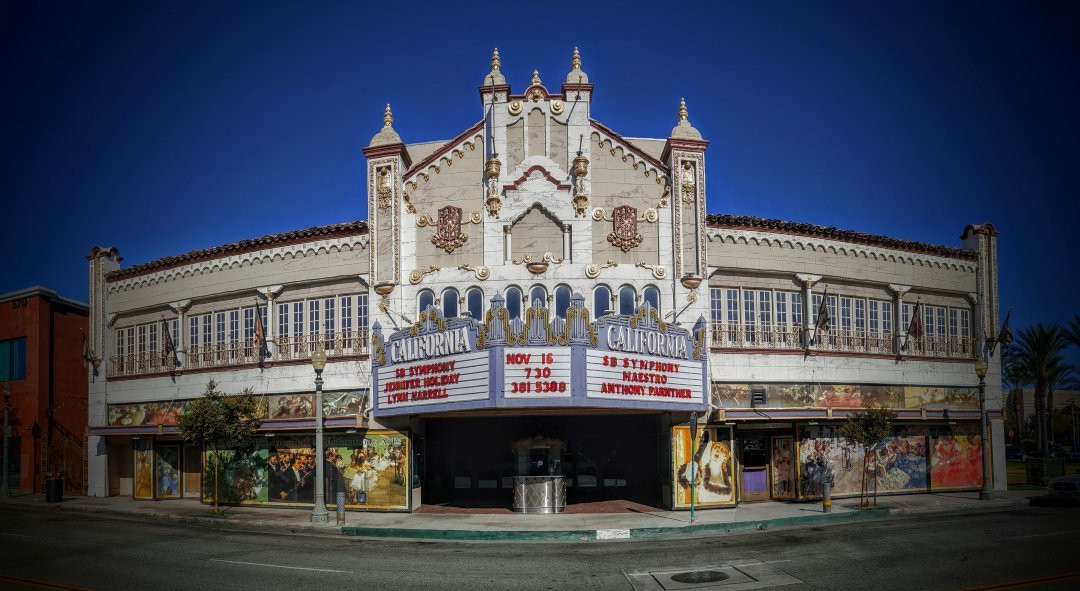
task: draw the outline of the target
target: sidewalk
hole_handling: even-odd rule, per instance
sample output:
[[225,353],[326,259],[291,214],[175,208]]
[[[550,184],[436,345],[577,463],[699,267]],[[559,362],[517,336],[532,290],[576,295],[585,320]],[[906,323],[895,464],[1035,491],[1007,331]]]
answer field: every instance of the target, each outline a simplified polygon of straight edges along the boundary
[[46,504],[41,494],[23,494],[0,504],[0,508],[19,508],[46,511],[94,513],[132,519],[252,531],[411,539],[489,541],[493,540],[522,541],[556,540],[575,541],[720,534],[899,516],[1008,510],[1028,506],[1033,491],[999,492],[996,499],[980,501],[976,492],[954,492],[879,497],[877,507],[869,510],[857,510],[858,499],[835,499],[832,513],[823,513],[820,503],[766,502],[740,505],[736,508],[695,511],[695,520],[691,525],[689,511],[664,511],[543,515],[416,513],[346,513],[346,526],[314,526],[309,521],[310,510],[256,507],[224,507],[225,518],[213,518],[208,515],[209,507],[195,500],[135,501],[126,497],[95,498],[71,497],[58,504]]

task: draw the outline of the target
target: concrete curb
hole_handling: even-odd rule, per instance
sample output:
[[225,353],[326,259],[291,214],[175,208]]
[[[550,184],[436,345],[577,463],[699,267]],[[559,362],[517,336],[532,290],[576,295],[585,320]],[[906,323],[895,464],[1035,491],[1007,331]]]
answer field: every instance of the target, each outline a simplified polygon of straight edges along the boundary
[[344,526],[340,529],[343,535],[362,537],[465,541],[582,541],[694,536],[704,534],[719,534],[766,530],[771,528],[816,525],[820,523],[852,521],[885,517],[889,516],[889,508],[876,508],[867,510],[737,522],[694,524],[674,527],[654,527],[608,530],[494,530],[379,528]]
[[1023,508],[1029,506],[1030,498],[998,499],[963,506],[885,507],[767,519],[732,522],[687,524],[680,526],[619,529],[525,530],[502,529],[486,530],[406,528],[402,527],[322,526],[303,524],[284,524],[279,521],[221,518],[198,515],[180,515],[158,512],[136,512],[95,506],[17,502],[0,504],[0,509],[17,509],[44,512],[74,512],[105,515],[133,520],[195,526],[224,531],[274,532],[293,534],[442,541],[508,541],[531,542],[553,541],[576,542],[621,539],[649,539],[734,534],[788,527],[803,527],[829,523],[842,523],[894,517],[907,517],[988,512]]

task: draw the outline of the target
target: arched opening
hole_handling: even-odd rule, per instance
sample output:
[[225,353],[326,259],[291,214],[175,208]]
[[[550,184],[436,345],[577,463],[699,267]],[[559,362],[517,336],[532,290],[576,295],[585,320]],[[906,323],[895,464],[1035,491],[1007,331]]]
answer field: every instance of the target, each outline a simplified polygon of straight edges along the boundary
[[561,285],[556,287],[554,294],[556,316],[565,320],[567,311],[570,305],[571,292],[569,286]]
[[643,293],[643,301],[650,304],[654,308],[656,309],[659,314],[660,310],[660,297],[659,290],[654,286],[651,285],[644,288]]
[[536,285],[530,291],[530,295],[528,304],[529,308],[537,305],[536,303],[538,299],[540,303],[539,305],[545,307],[547,306],[547,289],[540,285]]
[[483,293],[481,289],[476,287],[472,287],[466,292],[467,308],[469,313],[472,318],[479,320],[483,320]]
[[458,291],[454,288],[448,288],[443,292],[442,303],[443,312],[445,317],[449,318],[458,316],[459,304],[459,296]]
[[634,312],[636,304],[636,291],[632,286],[624,285],[619,289],[619,314],[624,315],[632,315]]
[[593,314],[597,318],[609,313],[611,305],[611,291],[607,286],[601,285],[594,289]]
[[506,307],[510,319],[521,318],[522,293],[520,289],[516,287],[509,287],[506,292]]
[[418,315],[426,311],[428,307],[434,305],[434,294],[431,290],[425,289],[418,294]]

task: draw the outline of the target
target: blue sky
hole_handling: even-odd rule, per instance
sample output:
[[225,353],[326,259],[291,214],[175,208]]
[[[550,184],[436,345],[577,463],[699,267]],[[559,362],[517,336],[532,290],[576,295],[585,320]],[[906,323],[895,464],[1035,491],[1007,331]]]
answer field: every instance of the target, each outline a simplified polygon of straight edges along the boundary
[[709,211],[809,222],[955,246],[965,224],[993,221],[1000,230],[1001,293],[1004,309],[1015,305],[1014,325],[1063,320],[1080,311],[1073,231],[1080,211],[1080,2],[908,2],[584,3],[573,6],[515,3],[85,2],[7,1],[0,8],[0,56],[4,81],[0,168],[6,261],[0,293],[40,283],[76,299],[86,300],[86,254],[93,245],[116,245],[129,264],[253,236],[365,217],[363,147],[380,126],[384,103],[393,104],[396,129],[407,142],[449,139],[481,117],[477,88],[488,68],[491,48],[498,45],[508,82],[522,90],[535,67],[551,89],[566,75],[573,46],[580,46],[585,70],[596,85],[593,116],[628,137],[666,137],[675,121],[679,97],[686,97],[692,123],[712,142],[707,153]]

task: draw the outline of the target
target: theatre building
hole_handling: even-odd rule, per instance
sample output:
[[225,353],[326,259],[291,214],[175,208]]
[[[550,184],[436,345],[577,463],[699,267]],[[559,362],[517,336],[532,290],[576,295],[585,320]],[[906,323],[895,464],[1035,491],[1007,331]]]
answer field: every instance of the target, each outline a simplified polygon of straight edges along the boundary
[[[552,84],[535,72],[522,90],[513,90],[495,53],[489,73],[476,79],[484,117],[450,140],[407,142],[396,133],[391,108],[356,164],[367,168],[366,219],[251,239],[126,267],[115,248],[95,248],[90,255],[92,354],[103,360],[90,382],[90,495],[209,499],[208,454],[179,438],[175,422],[185,402],[201,395],[212,378],[225,393],[252,388],[264,403],[261,426],[253,444],[223,453],[219,493],[227,503],[292,506],[312,503],[314,463],[326,460],[328,493],[344,492],[351,509],[413,511],[429,506],[553,511],[565,505],[610,502],[669,508],[718,507],[763,500],[820,498],[822,475],[831,471],[837,496],[858,494],[863,453],[838,439],[837,427],[868,402],[896,410],[896,429],[872,461],[881,494],[980,488],[983,445],[990,445],[995,487],[1005,487],[998,359],[992,353],[998,322],[995,230],[991,224],[967,225],[954,248],[797,223],[706,212],[706,139],[691,125],[686,104],[673,100],[668,138],[625,137],[593,117],[593,84],[574,51],[569,72]],[[326,456],[316,458],[312,352],[325,349]],[[980,435],[977,358],[986,359],[988,443]],[[364,217],[361,200],[341,211],[343,218]]]

